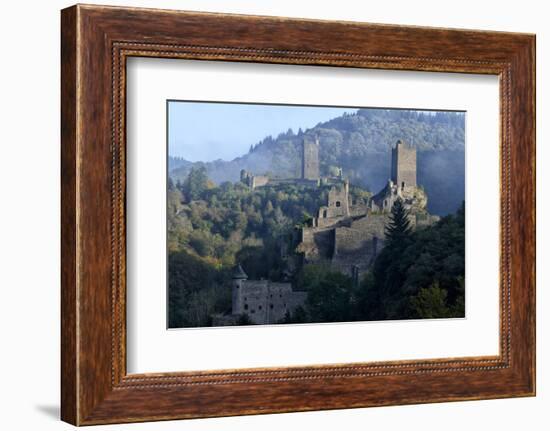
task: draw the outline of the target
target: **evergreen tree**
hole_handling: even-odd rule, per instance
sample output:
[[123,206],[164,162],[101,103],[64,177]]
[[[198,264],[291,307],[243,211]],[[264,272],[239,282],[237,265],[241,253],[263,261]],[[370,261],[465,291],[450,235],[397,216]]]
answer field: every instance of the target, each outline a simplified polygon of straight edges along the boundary
[[409,218],[409,211],[405,209],[402,199],[398,198],[392,206],[390,220],[385,229],[386,240],[389,246],[392,246],[398,244],[402,247],[404,246],[403,242],[410,238],[412,231]]

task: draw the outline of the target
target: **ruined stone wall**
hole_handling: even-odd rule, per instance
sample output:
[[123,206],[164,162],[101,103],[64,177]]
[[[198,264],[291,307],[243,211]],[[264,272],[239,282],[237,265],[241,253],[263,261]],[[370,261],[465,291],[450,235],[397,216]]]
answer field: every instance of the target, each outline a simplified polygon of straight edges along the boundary
[[353,217],[363,216],[367,214],[368,210],[368,205],[366,204],[356,204],[354,205],[350,205],[350,216]]
[[332,263],[333,268],[351,276],[352,276],[354,266],[361,273],[368,269],[384,245],[384,231],[388,218],[387,214],[372,214],[353,221],[349,227],[339,227],[335,228],[335,239]]
[[368,216],[352,221],[351,228],[359,230],[364,231],[367,235],[372,236],[384,237],[384,233],[385,227],[389,219],[389,214],[369,214]]
[[332,186],[329,191],[328,196],[328,200],[327,207],[330,212],[330,217],[349,216],[350,212],[349,207],[349,184],[346,180],[343,184],[336,186]]
[[397,193],[400,191],[397,187],[392,180],[389,180],[385,187],[378,193],[374,196],[372,198],[369,204],[372,211],[377,212],[390,212],[396,199],[401,197],[401,193]]
[[308,139],[304,139],[302,145],[302,179],[314,180],[318,180],[320,178],[319,159],[319,145],[317,140],[313,141]]
[[315,187],[319,186],[319,179],[313,179],[291,178],[271,178],[268,183],[273,186],[282,185],[300,185],[310,187]]
[[320,179],[285,178],[271,178],[265,175],[255,175],[242,169],[240,177],[240,181],[252,189],[269,185],[271,186],[286,185],[298,185],[310,187],[319,187]]
[[334,237],[333,229],[325,229],[321,227],[314,227],[310,228],[302,228],[301,242],[296,251],[303,254],[307,262],[317,262],[323,260],[329,259],[332,257],[333,243],[333,235]]
[[347,219],[347,216],[336,216],[332,213],[330,211],[327,207],[321,207],[319,210],[318,216],[316,220],[317,226],[320,228],[328,228],[334,226]]
[[335,224],[339,221],[338,218],[350,217],[349,186],[348,181],[344,181],[330,187],[328,194],[327,203],[328,204],[319,208],[316,222],[319,227],[326,227]]
[[252,176],[251,181],[252,181],[251,186],[252,189],[259,187],[261,187],[267,185],[270,181],[269,177],[265,176]]
[[240,172],[240,181],[245,184],[252,189],[259,187],[264,186],[269,183],[270,179],[266,176],[255,175],[243,169]]
[[421,187],[406,187],[403,189],[395,184],[390,180],[384,189],[383,189],[372,198],[369,204],[371,210],[375,212],[390,212],[396,200],[400,199],[403,201],[405,208],[413,213],[427,213],[427,196]]
[[368,241],[372,240],[372,235],[370,235],[365,231],[348,227],[339,227],[335,229],[335,238],[333,259],[339,256],[350,255],[355,256],[364,254],[365,249]]

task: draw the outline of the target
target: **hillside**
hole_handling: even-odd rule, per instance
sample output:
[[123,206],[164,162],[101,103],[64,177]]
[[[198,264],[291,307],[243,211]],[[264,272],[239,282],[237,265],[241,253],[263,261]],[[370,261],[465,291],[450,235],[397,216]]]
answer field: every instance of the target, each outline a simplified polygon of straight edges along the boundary
[[268,136],[251,148],[247,154],[230,161],[219,160],[206,163],[193,163],[180,159],[170,159],[170,176],[175,180],[184,181],[192,166],[203,164],[210,179],[218,184],[227,181],[236,182],[239,178],[240,170],[245,169],[256,174],[268,174],[274,177],[297,177],[300,171],[301,151],[301,141],[306,136],[318,136],[320,141],[320,151],[321,175],[328,175],[335,167],[342,167],[345,175],[352,183],[376,192],[384,186],[390,175],[391,146],[400,138],[414,144],[418,150],[418,183],[424,187],[428,195],[428,208],[431,213],[442,215],[454,212],[460,205],[464,198],[464,113],[440,112],[434,115],[400,110],[372,109],[361,109],[356,114],[344,115],[322,123],[308,130],[295,133],[291,130],[280,134],[275,138]]

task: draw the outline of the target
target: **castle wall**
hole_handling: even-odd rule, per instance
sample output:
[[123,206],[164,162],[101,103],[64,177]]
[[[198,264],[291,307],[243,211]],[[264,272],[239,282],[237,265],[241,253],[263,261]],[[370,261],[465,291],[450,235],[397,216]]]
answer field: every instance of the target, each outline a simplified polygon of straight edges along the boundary
[[273,178],[268,181],[269,185],[300,185],[312,187],[317,187],[319,184],[319,180],[317,179],[289,178]]
[[385,227],[389,219],[389,214],[379,213],[381,214],[369,214],[365,217],[362,217],[358,219],[353,221],[350,226],[353,229],[360,230],[369,236],[373,236],[384,237],[384,233]]
[[320,180],[318,179],[289,178],[271,178],[267,176],[263,175],[255,175],[243,169],[240,174],[240,181],[245,184],[252,189],[269,185],[273,186],[282,185],[300,185],[310,187],[318,187]]
[[353,205],[350,205],[349,214],[351,217],[355,217],[362,216],[366,215],[368,211],[368,205],[366,204],[357,204]]
[[[341,215],[343,216],[337,216],[326,207],[321,207],[319,211],[318,217],[316,221],[318,228],[325,228],[333,226],[346,219],[348,217]],[[326,216],[324,215],[326,210]]]
[[335,235],[334,250],[332,262],[332,268],[352,276],[354,269],[359,272],[359,275],[370,267],[376,256],[383,247],[385,235],[385,226],[388,220],[388,216],[384,214],[372,214],[353,221],[349,227],[339,227],[335,228]]
[[339,227],[335,229],[335,236],[334,253],[333,257],[340,256],[348,254],[355,255],[363,253],[368,241],[372,239],[372,236],[361,230],[347,227]]
[[302,228],[302,233],[301,244],[298,246],[297,251],[304,254],[306,261],[311,262],[316,262],[322,260],[330,259],[332,257],[333,243],[333,229],[324,229],[321,227],[316,228]]
[[251,183],[252,181],[251,187],[252,189],[263,186],[267,185],[270,181],[269,177],[265,176],[259,176],[253,175],[255,176],[251,176]]

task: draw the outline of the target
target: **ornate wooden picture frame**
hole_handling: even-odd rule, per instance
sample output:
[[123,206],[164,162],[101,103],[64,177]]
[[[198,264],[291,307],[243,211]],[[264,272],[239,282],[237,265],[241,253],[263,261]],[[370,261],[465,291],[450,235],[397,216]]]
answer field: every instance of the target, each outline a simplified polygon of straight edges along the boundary
[[[62,197],[62,376],[61,415],[64,422],[81,425],[361,407],[526,396],[535,395],[535,35],[371,24],[78,5],[62,11],[61,45]],[[376,69],[470,73],[498,75],[500,84],[500,146],[501,162],[500,227],[500,352],[499,356],[446,358],[439,359],[216,371],[128,374],[126,370],[126,263],[125,256],[126,60],[132,56],[300,65],[324,65]]]

